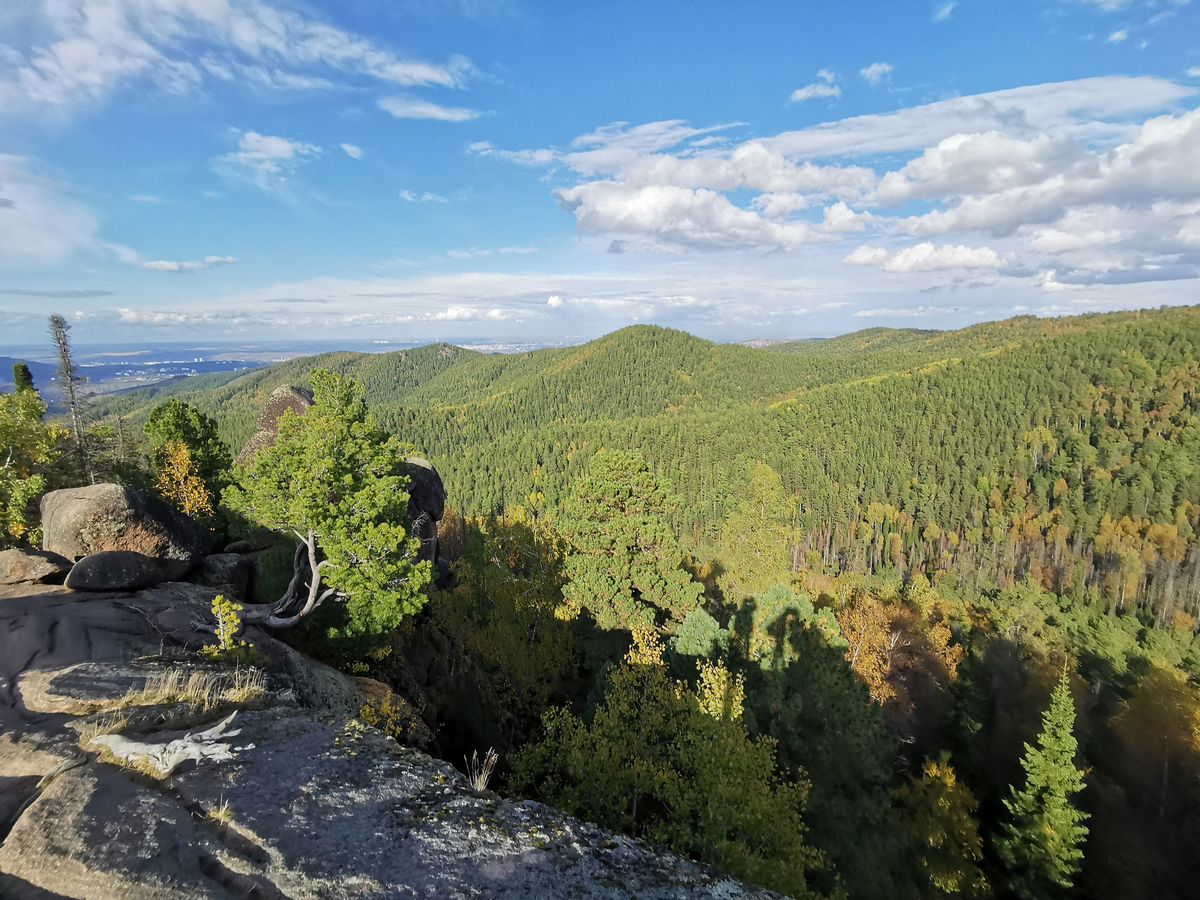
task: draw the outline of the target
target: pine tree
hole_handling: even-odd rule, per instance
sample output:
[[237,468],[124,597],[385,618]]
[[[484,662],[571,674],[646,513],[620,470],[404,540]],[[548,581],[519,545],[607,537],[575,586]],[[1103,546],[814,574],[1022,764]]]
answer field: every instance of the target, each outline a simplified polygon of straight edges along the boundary
[[27,364],[21,360],[12,365],[13,383],[13,389],[15,394],[25,390],[32,390],[34,387],[31,373]]
[[1071,796],[1084,788],[1082,771],[1073,764],[1078,744],[1073,734],[1075,711],[1069,688],[1066,667],[1052,694],[1050,706],[1043,715],[1043,725],[1036,748],[1028,744],[1022,763],[1026,776],[1024,789],[1011,788],[1011,798],[1003,802],[1014,820],[1006,826],[997,848],[1002,859],[1013,872],[1012,885],[1021,897],[1033,900],[1051,896],[1055,887],[1070,887],[1084,853],[1079,847],[1089,830],[1082,824],[1089,816],[1072,805]]
[[72,356],[68,336],[70,326],[62,315],[50,315],[49,320],[49,329],[57,350],[59,363],[58,376],[71,420],[71,431],[76,447],[79,478],[90,483],[96,483],[86,441],[84,426],[84,401],[77,388],[81,380]]

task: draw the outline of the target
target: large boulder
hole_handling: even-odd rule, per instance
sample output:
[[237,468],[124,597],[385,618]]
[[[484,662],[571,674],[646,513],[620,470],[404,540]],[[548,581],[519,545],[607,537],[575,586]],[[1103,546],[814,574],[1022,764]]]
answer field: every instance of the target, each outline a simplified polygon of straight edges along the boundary
[[71,561],[58,554],[41,550],[18,548],[0,552],[0,584],[59,582],[72,566]]
[[311,391],[302,387],[291,385],[284,385],[275,389],[270,396],[267,403],[256,421],[256,432],[246,442],[235,458],[235,463],[245,465],[260,450],[273,445],[276,437],[278,428],[277,421],[286,410],[290,410],[297,415],[303,415],[305,411],[313,405],[314,399]]
[[49,492],[42,499],[43,549],[73,560],[104,551],[122,550],[135,552],[157,560],[164,578],[174,580],[201,561],[209,548],[209,537],[205,529],[193,519],[175,510],[158,498],[120,485],[106,483]]
[[444,515],[446,494],[441,478],[431,463],[421,457],[408,457],[406,461],[409,478],[409,495],[408,512],[414,527],[414,534],[420,541],[419,559],[436,562],[438,555],[438,535],[437,524]]
[[188,582],[224,590],[229,598],[241,601],[249,601],[253,599],[253,587],[256,568],[253,559],[238,553],[209,554],[186,578]]
[[128,550],[108,550],[85,556],[74,565],[66,579],[65,586],[73,590],[84,591],[113,591],[138,589],[159,583],[164,580],[163,573],[156,559]]

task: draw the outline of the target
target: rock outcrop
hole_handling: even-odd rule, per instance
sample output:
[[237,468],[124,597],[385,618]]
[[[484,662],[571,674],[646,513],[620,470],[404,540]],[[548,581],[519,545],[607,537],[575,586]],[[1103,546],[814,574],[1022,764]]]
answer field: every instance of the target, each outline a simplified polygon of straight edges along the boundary
[[267,403],[256,421],[256,432],[249,438],[235,457],[235,463],[245,465],[259,450],[273,445],[278,431],[277,420],[287,409],[301,416],[313,403],[313,395],[311,391],[302,387],[291,385],[284,385],[275,389],[270,396]]
[[210,554],[186,577],[189,582],[220,589],[227,597],[240,601],[252,602],[254,598],[253,590],[256,574],[256,568],[253,560],[236,552],[232,553]]
[[[0,597],[0,897],[92,900],[214,900],[241,897],[340,900],[392,897],[637,898],[766,898],[775,896],[709,868],[571,818],[538,803],[506,800],[488,790],[474,790],[454,768],[363,723],[356,711],[383,687],[363,684],[314,662],[250,627],[245,636],[272,660],[255,691],[237,690],[234,667],[206,661],[188,648],[204,638],[190,624],[205,614],[216,590],[172,582],[132,594],[48,592],[26,597]],[[161,688],[167,678],[186,679],[208,686],[207,699],[189,701]]]
[[40,550],[19,548],[0,551],[0,584],[7,585],[25,583],[60,582],[72,566],[71,561],[56,553]]
[[420,541],[419,559],[435,562],[438,558],[438,533],[437,524],[444,516],[446,493],[441,479],[433,465],[423,458],[414,456],[406,459],[409,482],[409,493],[408,514],[413,523],[414,534]]
[[75,564],[66,578],[65,586],[73,590],[86,591],[115,591],[134,590],[156,584],[163,580],[163,572],[156,559],[128,550],[111,550],[98,552],[84,557]]
[[176,578],[200,562],[209,549],[209,536],[201,525],[156,497],[121,485],[107,483],[48,492],[41,500],[41,514],[43,529],[43,549],[75,561],[98,552],[119,550],[132,551],[157,560],[166,579]]

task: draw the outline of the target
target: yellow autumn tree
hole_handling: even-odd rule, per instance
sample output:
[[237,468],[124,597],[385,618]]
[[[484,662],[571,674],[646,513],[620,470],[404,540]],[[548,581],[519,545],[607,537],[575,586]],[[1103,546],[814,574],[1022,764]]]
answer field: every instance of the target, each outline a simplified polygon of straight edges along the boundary
[[982,859],[982,844],[974,814],[978,803],[967,787],[958,780],[944,753],[938,760],[928,759],[924,764],[922,776],[891,792],[894,803],[893,815],[901,829],[908,834],[916,847],[916,860],[923,877],[939,891],[954,896],[977,896],[987,891],[987,882],[977,863]]
[[181,441],[171,439],[160,450],[160,463],[155,489],[166,501],[181,512],[203,521],[211,517],[214,511],[212,496],[187,445]]

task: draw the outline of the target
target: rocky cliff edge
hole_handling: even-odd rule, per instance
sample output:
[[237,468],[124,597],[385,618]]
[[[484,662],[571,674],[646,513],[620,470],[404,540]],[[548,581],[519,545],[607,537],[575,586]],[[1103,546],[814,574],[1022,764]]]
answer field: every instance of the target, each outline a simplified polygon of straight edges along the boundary
[[135,593],[81,593],[53,586],[7,588],[0,600],[0,897],[13,900],[191,900],[195,898],[532,898],[766,898],[776,896],[696,863],[563,815],[539,803],[506,801],[491,791],[474,791],[454,768],[359,721],[365,686],[257,632],[248,635],[272,662],[256,674],[202,658],[187,623],[206,614],[215,591],[197,585],[168,583]]

